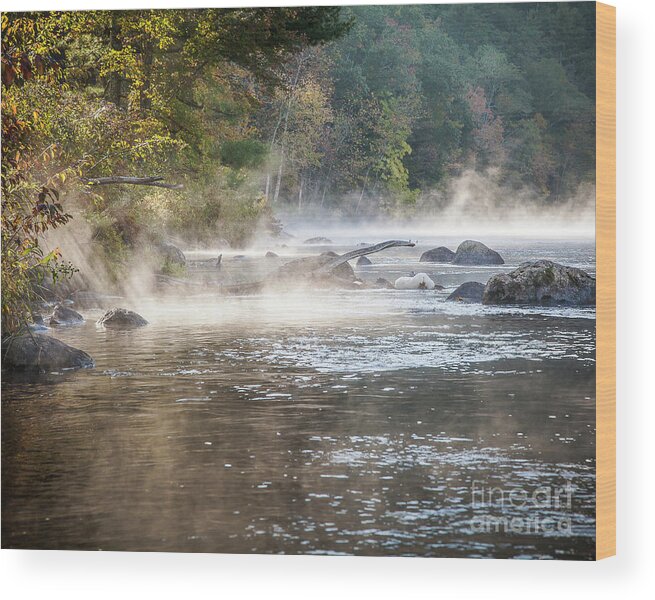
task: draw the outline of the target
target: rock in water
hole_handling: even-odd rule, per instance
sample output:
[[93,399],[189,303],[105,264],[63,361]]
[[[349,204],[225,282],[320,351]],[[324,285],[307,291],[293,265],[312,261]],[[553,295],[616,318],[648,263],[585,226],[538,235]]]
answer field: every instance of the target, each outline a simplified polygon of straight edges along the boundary
[[411,277],[401,277],[396,280],[394,284],[394,287],[399,290],[415,290],[420,289],[435,290],[435,284],[431,278],[425,273],[419,273]]
[[186,259],[184,253],[174,245],[166,242],[159,244],[157,248],[165,262],[173,265],[182,266],[186,266]]
[[86,353],[70,346],[61,341],[46,335],[36,333],[31,335],[23,335],[7,338],[2,343],[2,365],[6,368],[25,370],[32,369],[46,371],[81,368],[90,368],[95,366],[93,359]]
[[[329,251],[316,256],[301,258],[292,260],[279,268],[275,275],[275,279],[298,279],[298,275],[306,275],[331,261],[334,258],[338,256],[335,252]],[[331,272],[332,277],[350,282],[354,282],[356,278],[355,274],[351,266],[346,262],[334,268]]]
[[393,283],[384,278],[378,278],[374,283],[374,287],[381,289],[395,289]]
[[485,285],[477,282],[466,282],[462,284],[453,292],[448,296],[447,301],[456,301],[470,303],[477,303],[482,301]]
[[490,249],[480,241],[466,240],[459,245],[453,260],[453,264],[464,265],[497,265],[504,264],[504,261],[498,252]]
[[83,316],[79,313],[72,309],[59,304],[55,308],[53,313],[49,320],[50,325],[69,325],[82,324],[84,320]]
[[546,305],[596,305],[596,280],[581,269],[566,266],[547,260],[540,260],[532,263],[524,263],[512,272],[493,276],[486,285],[482,301],[485,304],[523,304]]
[[357,261],[356,264],[358,266],[368,266],[374,264],[365,256],[360,256]]
[[303,242],[305,244],[333,244],[332,240],[329,239],[325,237],[314,237],[308,239]]
[[148,321],[135,312],[122,308],[115,308],[108,311],[97,321],[97,325],[107,328],[120,329],[132,329],[148,325]]
[[446,263],[451,263],[455,257],[455,253],[446,247],[442,246],[427,251],[422,254],[419,260],[421,262]]
[[265,255],[266,258],[277,258],[278,256],[279,255],[271,251],[267,251]]
[[32,317],[32,322],[28,325],[29,331],[45,331],[48,329],[41,314],[34,314],[30,317]]

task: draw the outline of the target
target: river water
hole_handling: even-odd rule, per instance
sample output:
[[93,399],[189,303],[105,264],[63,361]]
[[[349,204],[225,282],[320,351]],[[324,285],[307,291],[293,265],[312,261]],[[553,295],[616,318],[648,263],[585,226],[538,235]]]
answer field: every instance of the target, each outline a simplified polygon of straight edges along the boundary
[[[147,328],[128,332],[104,331],[94,325],[102,311],[83,311],[86,324],[51,331],[57,337],[92,354],[96,369],[43,375],[38,381],[4,374],[2,392],[2,541],[3,547],[161,551],[592,559],[595,542],[595,309],[499,307],[447,303],[444,298],[463,281],[486,281],[494,273],[510,270],[527,259],[548,258],[595,273],[594,239],[483,239],[506,258],[506,266],[467,267],[418,263],[421,252],[436,245],[455,247],[460,240],[441,237],[412,248],[395,248],[369,257],[375,264],[355,270],[363,280],[394,279],[413,270],[427,272],[444,291],[326,290],[223,297],[206,292],[122,301],[152,322]],[[327,247],[269,247],[282,257],[264,260],[261,247],[237,258],[226,252],[220,277],[242,279],[282,264],[288,255],[351,250],[355,243],[381,240],[351,238]],[[191,259],[217,255],[189,252]]]

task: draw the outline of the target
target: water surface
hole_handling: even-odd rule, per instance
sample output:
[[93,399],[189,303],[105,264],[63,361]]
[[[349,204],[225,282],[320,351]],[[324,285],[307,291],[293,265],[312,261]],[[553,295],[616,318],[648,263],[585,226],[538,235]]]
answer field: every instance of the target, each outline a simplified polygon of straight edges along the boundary
[[[391,279],[421,269],[446,288],[442,292],[365,290],[265,293],[257,296],[222,297],[210,292],[124,301],[152,322],[147,328],[130,332],[104,331],[94,325],[101,311],[85,311],[86,325],[52,331],[57,337],[92,354],[98,364],[94,370],[48,374],[36,381],[4,375],[2,393],[2,541],[4,547],[86,549],[591,559],[595,541],[595,309],[492,307],[444,302],[448,294],[462,281],[481,281],[530,259],[547,258],[595,272],[594,240],[485,240],[506,258],[506,266],[472,267],[418,263],[422,251],[435,245],[456,246],[457,241],[441,238],[413,248],[397,248],[370,257],[375,265],[356,270],[362,280]],[[254,272],[268,272],[293,255],[326,250],[290,245],[274,249],[282,257],[264,260],[260,248],[238,259],[225,252],[219,278],[246,279]],[[479,489],[525,492],[566,487],[573,489],[571,505],[499,502],[499,496],[480,503]],[[480,521],[488,518],[523,519],[523,528],[480,530]],[[561,522],[571,524],[566,530],[532,531],[525,523]],[[329,247],[339,252],[353,248],[354,238]],[[208,269],[195,269],[195,277],[207,277]],[[194,259],[216,253],[188,253]]]

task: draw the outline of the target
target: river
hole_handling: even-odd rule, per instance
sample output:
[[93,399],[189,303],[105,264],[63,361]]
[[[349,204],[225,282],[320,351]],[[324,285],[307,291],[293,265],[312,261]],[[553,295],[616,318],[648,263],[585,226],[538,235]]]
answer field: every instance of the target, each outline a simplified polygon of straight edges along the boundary
[[[527,259],[548,258],[595,273],[594,239],[484,238],[506,258],[502,267],[467,267],[418,263],[421,252],[436,245],[455,247],[462,238],[425,239],[415,248],[395,248],[369,257],[374,265],[355,269],[362,279],[390,278],[425,270],[444,291],[325,290],[225,297],[204,291],[161,298],[144,296],[124,302],[152,322],[147,328],[125,332],[99,330],[94,324],[102,311],[82,311],[88,322],[51,331],[56,337],[93,355],[96,369],[46,374],[37,380],[4,374],[2,388],[2,545],[13,548],[260,553],[593,559],[595,542],[595,316],[594,308],[504,308],[444,302],[447,295],[464,280],[485,282],[493,273],[511,270]],[[270,248],[282,256],[265,260],[262,249],[224,254],[222,277],[245,278],[284,263],[285,255],[350,250],[356,243],[382,241],[352,237],[322,248],[292,244]],[[535,501],[545,490],[572,489],[569,502]],[[190,260],[216,256],[217,252],[188,252]],[[513,490],[523,495],[523,502],[505,496]]]

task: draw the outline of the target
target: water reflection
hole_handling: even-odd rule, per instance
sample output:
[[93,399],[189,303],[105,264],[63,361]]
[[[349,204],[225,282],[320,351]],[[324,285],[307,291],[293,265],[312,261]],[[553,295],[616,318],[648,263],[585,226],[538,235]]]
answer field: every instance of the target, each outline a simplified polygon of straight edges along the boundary
[[[125,333],[96,330],[92,323],[58,332],[59,337],[92,353],[98,365],[93,371],[48,375],[38,382],[4,378],[2,414],[3,546],[27,548],[452,556],[591,559],[594,551],[595,423],[594,312],[557,309],[491,309],[444,304],[444,292],[431,295],[369,291],[305,297],[220,299],[204,295],[179,301],[143,300],[139,308],[154,324],[143,331]],[[475,503],[475,485],[531,493],[543,486],[559,487],[572,485],[572,505],[556,508]],[[572,527],[566,532],[473,531],[475,518],[488,515],[510,518],[569,518]],[[590,249],[573,245],[568,252],[575,258]]]

